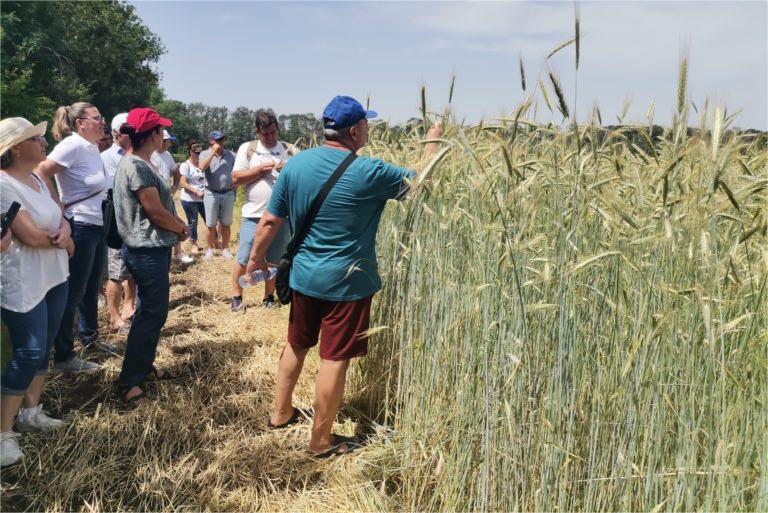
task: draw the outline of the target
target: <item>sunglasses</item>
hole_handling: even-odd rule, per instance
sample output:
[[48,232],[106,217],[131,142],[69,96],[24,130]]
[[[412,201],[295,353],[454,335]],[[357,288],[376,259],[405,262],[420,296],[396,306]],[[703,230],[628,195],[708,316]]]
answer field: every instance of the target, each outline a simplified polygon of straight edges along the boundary
[[96,122],[100,122],[104,121],[104,117],[100,115],[96,115],[98,116],[86,117],[88,116],[82,116],[78,119],[85,119],[92,120]]

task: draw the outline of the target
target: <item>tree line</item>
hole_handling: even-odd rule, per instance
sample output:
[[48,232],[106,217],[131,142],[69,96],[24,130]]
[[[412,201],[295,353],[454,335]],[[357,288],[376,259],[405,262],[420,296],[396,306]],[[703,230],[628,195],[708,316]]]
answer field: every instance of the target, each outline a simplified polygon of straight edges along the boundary
[[[241,106],[231,111],[225,107],[206,105],[198,102],[186,104],[166,97],[159,85],[159,75],[154,66],[166,50],[160,38],[147,27],[137,15],[133,6],[121,0],[106,0],[95,2],[66,1],[48,2],[4,1],[0,3],[0,35],[2,54],[0,65],[0,117],[20,116],[35,122],[51,120],[57,106],[86,101],[96,105],[108,123],[115,114],[137,107],[150,106],[175,122],[172,132],[178,139],[177,153],[183,153],[183,142],[191,138],[205,141],[209,132],[215,129],[223,130],[228,136],[231,148],[254,138],[253,129],[255,110]],[[311,145],[321,132],[321,122],[311,113],[299,114],[283,114],[278,117],[282,139],[303,146]]]

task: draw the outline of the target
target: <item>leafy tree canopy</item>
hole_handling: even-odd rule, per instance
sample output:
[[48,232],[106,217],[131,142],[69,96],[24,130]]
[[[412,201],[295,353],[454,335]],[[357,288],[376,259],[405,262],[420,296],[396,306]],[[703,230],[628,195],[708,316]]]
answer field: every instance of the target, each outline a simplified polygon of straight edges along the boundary
[[0,77],[2,101],[0,111],[1,117],[22,116],[34,121],[50,119],[56,106],[87,100],[96,105],[107,119],[119,112],[147,102],[159,81],[158,74],[151,66],[165,51],[160,39],[147,28],[136,14],[133,6],[116,0],[77,2],[72,1],[46,2],[4,1],[0,4],[0,19],[3,57]]

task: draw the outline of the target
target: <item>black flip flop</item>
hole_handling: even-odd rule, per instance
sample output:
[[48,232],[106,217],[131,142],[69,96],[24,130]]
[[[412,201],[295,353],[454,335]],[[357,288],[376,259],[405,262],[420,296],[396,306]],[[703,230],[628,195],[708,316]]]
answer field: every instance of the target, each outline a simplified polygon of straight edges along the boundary
[[293,409],[293,413],[289,420],[284,423],[277,425],[273,424],[269,418],[266,426],[270,429],[282,429],[290,426],[299,422],[305,419],[309,419],[314,413],[311,409],[302,409],[294,407]]
[[[313,458],[322,459],[330,458],[335,455],[338,456],[342,456],[352,452],[360,448],[362,445],[356,437],[351,437],[340,435],[332,434],[332,444],[330,448],[320,453],[315,453],[308,451]],[[346,445],[347,449],[343,451],[341,450],[343,445]]]

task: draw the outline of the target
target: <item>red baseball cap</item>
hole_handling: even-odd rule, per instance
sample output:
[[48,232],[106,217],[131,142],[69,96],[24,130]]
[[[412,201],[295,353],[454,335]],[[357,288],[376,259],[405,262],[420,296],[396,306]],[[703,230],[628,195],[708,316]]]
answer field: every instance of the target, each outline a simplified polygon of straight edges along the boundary
[[162,117],[154,110],[150,108],[133,108],[128,114],[126,123],[134,128],[137,133],[149,131],[158,126],[167,127],[171,127],[173,124],[171,120]]

